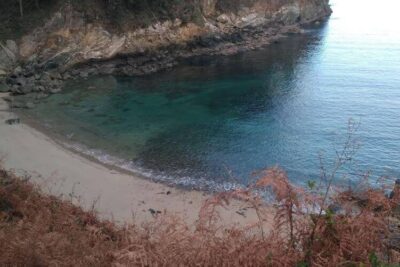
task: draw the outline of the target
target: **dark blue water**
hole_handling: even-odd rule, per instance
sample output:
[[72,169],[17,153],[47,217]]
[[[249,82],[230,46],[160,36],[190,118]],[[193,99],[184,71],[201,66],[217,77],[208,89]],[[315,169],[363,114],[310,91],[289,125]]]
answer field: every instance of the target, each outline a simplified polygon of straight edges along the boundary
[[64,93],[52,96],[31,112],[38,120],[66,138],[70,145],[101,160],[145,175],[152,178],[199,188],[220,189],[250,182],[253,171],[277,165],[286,169],[292,180],[299,183],[318,177],[320,172],[319,154],[324,156],[328,168],[335,159],[335,149],[340,150],[346,135],[349,118],[361,123],[355,136],[361,145],[351,165],[347,166],[341,173],[350,172],[346,177],[337,177],[344,183],[357,181],[359,174],[371,170],[373,178],[380,175],[400,176],[400,17],[397,13],[399,5],[396,0],[335,0],[333,4],[334,13],[328,22],[309,29],[306,35],[293,36],[260,50],[229,57],[196,58],[170,71],[139,78],[99,77],[71,83]]

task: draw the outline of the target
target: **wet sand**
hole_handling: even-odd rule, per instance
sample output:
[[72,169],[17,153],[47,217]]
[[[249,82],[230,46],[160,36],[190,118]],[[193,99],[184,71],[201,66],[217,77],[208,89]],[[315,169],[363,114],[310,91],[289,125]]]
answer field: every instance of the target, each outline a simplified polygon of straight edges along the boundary
[[[121,223],[128,222],[144,223],[154,218],[154,211],[172,215],[182,216],[188,224],[192,224],[196,222],[201,207],[205,200],[211,196],[205,192],[184,190],[151,181],[144,178],[121,172],[107,167],[66,149],[48,136],[25,124],[22,119],[20,124],[8,125],[5,120],[18,117],[8,109],[8,103],[2,98],[8,94],[0,94],[0,156],[4,168],[15,172],[21,176],[26,175],[46,193],[68,199],[72,199],[85,209],[90,209],[93,205],[102,218],[114,220]],[[227,209],[221,209],[222,223],[226,226],[237,224],[244,225],[256,222],[257,218],[255,213],[247,208],[248,204],[238,201],[233,201]]]

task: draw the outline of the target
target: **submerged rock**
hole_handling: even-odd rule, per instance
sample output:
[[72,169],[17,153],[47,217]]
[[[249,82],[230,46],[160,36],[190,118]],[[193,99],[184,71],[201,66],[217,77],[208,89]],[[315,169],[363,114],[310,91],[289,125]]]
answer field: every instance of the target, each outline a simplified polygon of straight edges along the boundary
[[11,125],[18,124],[20,123],[20,119],[19,118],[15,118],[13,119],[9,119],[5,121],[6,124]]
[[26,103],[25,106],[27,109],[31,109],[35,108],[35,104],[34,103],[29,101],[29,102]]
[[2,82],[0,82],[0,91],[1,93],[8,92],[10,91],[10,87],[6,84]]
[[21,98],[17,97],[16,99],[11,99],[10,106],[11,108],[22,109],[31,109],[35,108],[36,105],[33,103],[33,99],[29,98]]

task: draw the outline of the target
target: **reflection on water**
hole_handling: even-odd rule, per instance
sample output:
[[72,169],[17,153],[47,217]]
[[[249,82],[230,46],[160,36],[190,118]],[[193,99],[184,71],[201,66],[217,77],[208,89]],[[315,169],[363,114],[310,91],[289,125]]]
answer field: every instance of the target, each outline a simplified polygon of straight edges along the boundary
[[[203,57],[194,59],[170,71],[140,78],[98,77],[89,80],[71,83],[63,94],[53,96],[31,112],[39,120],[52,126],[53,130],[69,138],[71,143],[80,144],[103,160],[117,162],[120,166],[145,173],[153,177],[180,184],[218,188],[223,185],[231,187],[231,182],[247,183],[251,178],[251,171],[278,164],[286,169],[293,180],[301,183],[319,174],[318,154],[322,152],[328,160],[334,159],[334,146],[339,144],[346,133],[347,121],[351,117],[362,122],[357,136],[362,144],[350,172],[362,172],[372,168],[376,174],[399,175],[400,149],[400,31],[383,20],[372,23],[365,12],[377,11],[370,5],[377,5],[374,0],[361,1],[366,11],[362,14],[349,11],[362,0],[347,1],[337,0],[334,4],[334,14],[329,23],[310,29],[306,35],[290,37],[261,51],[250,52],[230,57]],[[394,0],[384,0],[388,6]],[[90,85],[96,89],[85,90]]]

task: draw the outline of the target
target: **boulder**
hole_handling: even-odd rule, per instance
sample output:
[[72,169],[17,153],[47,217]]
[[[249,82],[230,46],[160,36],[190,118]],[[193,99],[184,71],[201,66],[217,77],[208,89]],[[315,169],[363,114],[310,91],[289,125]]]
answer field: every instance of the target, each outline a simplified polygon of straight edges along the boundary
[[17,76],[21,74],[22,72],[23,71],[21,66],[17,66],[14,70],[13,72],[15,76],[16,75]]
[[231,20],[229,16],[225,14],[221,14],[221,15],[217,17],[217,21],[220,23],[224,24],[231,23]]
[[26,78],[22,77],[19,77],[15,79],[15,84],[17,84],[17,85],[22,87],[26,85],[27,83]]
[[182,24],[182,20],[178,18],[176,18],[173,23],[173,27],[180,27]]
[[241,18],[238,26],[241,27],[256,27],[267,23],[268,21],[265,16],[266,15],[256,13],[252,13],[250,14],[245,16]]
[[7,72],[5,70],[1,69],[0,70],[0,77],[2,77],[3,75],[3,77],[7,75]]
[[18,57],[19,52],[18,47],[15,41],[11,40],[7,40],[6,43],[6,47],[10,52],[14,54],[15,57]]
[[17,60],[16,56],[6,47],[4,46],[0,43],[0,69],[7,70],[12,69]]
[[300,21],[301,10],[298,4],[293,4],[295,5],[289,5],[282,7],[276,15],[275,14],[276,18],[275,19],[282,22],[285,25],[292,25]]

